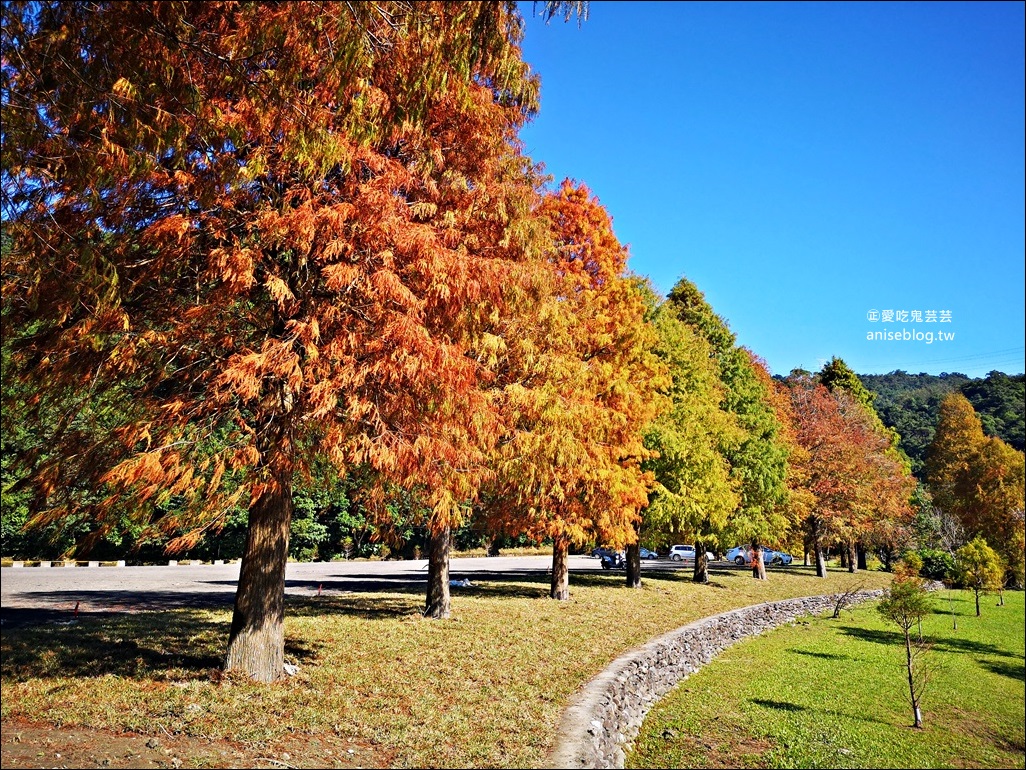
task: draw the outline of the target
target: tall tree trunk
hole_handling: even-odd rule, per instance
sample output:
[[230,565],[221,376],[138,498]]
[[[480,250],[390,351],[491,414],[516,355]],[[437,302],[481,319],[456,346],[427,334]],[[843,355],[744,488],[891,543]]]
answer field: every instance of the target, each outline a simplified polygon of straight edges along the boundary
[[915,728],[922,728],[922,717],[919,703],[916,692],[914,675],[913,658],[911,646],[911,641],[908,628],[905,632],[907,663],[907,677],[910,690],[910,702],[913,709]]
[[707,548],[705,541],[697,540],[695,544],[696,550],[695,564],[693,575],[693,582],[701,584],[706,584],[709,582]]
[[867,554],[866,549],[863,544],[860,542],[856,544],[858,570],[867,570]]
[[979,617],[981,616],[980,605],[980,595],[981,591],[978,587],[974,587],[975,599],[976,616]]
[[627,546],[626,551],[625,565],[626,569],[626,586],[629,588],[641,588],[641,568],[640,545],[639,541]]
[[826,561],[822,542],[821,523],[818,517],[812,515],[808,520],[808,534],[806,543],[806,547],[812,552],[815,564],[815,573],[817,577],[826,577]]
[[816,577],[824,578],[827,576],[826,561],[825,555],[822,547],[817,544],[815,548],[815,555]]
[[569,542],[561,537],[554,538],[550,597],[556,600],[565,601],[569,599],[569,587],[568,560]]
[[767,580],[764,557],[763,547],[759,544],[753,543],[752,547],[753,555],[752,562],[753,578],[763,580]]
[[849,573],[856,573],[858,568],[857,559],[857,549],[854,541],[850,541],[846,543],[848,569]]
[[429,618],[442,619],[450,617],[451,610],[449,574],[449,558],[451,543],[451,528],[446,526],[436,532],[429,532],[427,540],[428,552],[428,580],[426,601],[424,616]]
[[271,483],[250,507],[246,543],[242,558],[225,664],[225,671],[242,672],[258,682],[272,682],[282,677],[284,672],[284,595],[290,524],[292,513],[291,479],[279,478],[275,483]]
[[841,568],[847,568],[848,566],[847,548],[843,543],[838,553]]
[[487,556],[492,557],[498,557],[500,554],[500,544],[502,539],[501,536],[495,535],[490,541],[487,550]]

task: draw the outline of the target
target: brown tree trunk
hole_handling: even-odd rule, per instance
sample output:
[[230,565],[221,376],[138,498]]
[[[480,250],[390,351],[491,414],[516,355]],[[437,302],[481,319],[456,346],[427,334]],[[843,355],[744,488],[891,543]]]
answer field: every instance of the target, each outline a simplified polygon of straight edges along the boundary
[[821,528],[819,517],[813,516],[807,520],[808,529],[806,543],[806,549],[812,553],[815,564],[815,575],[822,578],[827,576],[825,553],[822,545]]
[[446,526],[436,532],[429,532],[427,540],[428,554],[428,580],[426,601],[424,616],[429,618],[442,619],[450,617],[451,611],[449,573],[449,558],[451,543],[451,528]]
[[856,573],[858,568],[857,559],[857,550],[856,545],[853,541],[849,541],[846,545],[847,553],[847,564],[849,573]]
[[284,595],[290,524],[292,513],[291,480],[279,479],[277,483],[272,483],[250,507],[246,543],[242,558],[224,669],[229,672],[242,672],[258,682],[272,682],[282,677],[284,672]]
[[490,541],[487,550],[487,556],[492,557],[498,557],[500,554],[500,548],[501,536],[495,536]]
[[[752,548],[753,552],[752,566],[753,574],[753,578],[763,580],[767,580],[764,558],[764,552],[761,545],[753,544]],[[696,561],[697,563],[697,554]]]
[[922,728],[922,716],[920,707],[916,692],[913,665],[913,658],[909,630],[905,629],[906,652],[907,668],[907,677],[910,690],[910,702],[913,709],[915,728]]
[[693,582],[701,584],[708,584],[709,580],[708,567],[707,547],[704,541],[698,540],[695,545],[696,549],[695,563],[693,574]]
[[556,600],[565,601],[569,599],[569,589],[568,560],[569,542],[564,539],[556,537],[553,544],[553,556],[550,597]]
[[858,569],[867,570],[867,555],[865,547],[861,543],[857,543],[856,546]]
[[626,551],[625,563],[626,571],[626,586],[629,588],[641,588],[641,570],[640,543],[636,542],[627,546]]

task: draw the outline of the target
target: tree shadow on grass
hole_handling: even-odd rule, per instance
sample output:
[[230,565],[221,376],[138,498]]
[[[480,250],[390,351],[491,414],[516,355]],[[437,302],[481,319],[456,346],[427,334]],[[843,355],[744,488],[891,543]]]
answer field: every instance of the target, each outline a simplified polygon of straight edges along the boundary
[[977,659],[977,663],[982,667],[996,674],[1014,679],[1022,682],[1026,682],[1026,669],[1025,665],[1002,661],[995,661],[983,659]]
[[[128,614],[83,614],[76,618],[61,620],[45,625],[24,625],[4,630],[2,638],[2,671],[5,679],[20,681],[36,678],[97,677],[107,675],[136,680],[175,681],[217,678],[223,666],[230,626],[227,621],[214,620],[206,613],[188,610],[170,612],[147,612]],[[285,654],[287,659],[303,663],[316,659],[320,653],[305,640],[286,637]]]
[[757,705],[791,713],[806,712],[813,718],[817,714],[822,714],[878,724],[889,725],[885,720],[863,714],[853,714],[833,709],[813,709],[797,704],[785,701],[758,698],[754,698],[750,701]]
[[76,618],[75,607],[81,604],[81,614],[106,614],[142,611],[162,611],[170,609],[201,609],[230,607],[235,599],[235,583],[232,581],[230,590],[193,592],[146,590],[99,590],[73,589],[31,593],[31,600],[34,607],[26,612],[18,612],[18,608],[3,607],[2,614],[5,628],[8,624],[19,624],[31,618],[34,612],[41,618],[48,612]]
[[207,613],[188,610],[174,612],[172,623],[167,613],[141,613],[130,615],[84,615],[60,625],[26,625],[13,629],[5,628],[2,638],[2,669],[4,677],[14,681],[24,681],[31,678],[96,677],[105,675],[161,681],[207,678],[221,668],[229,627],[227,622],[213,621]]
[[794,712],[807,711],[806,707],[796,704],[784,701],[780,701],[757,698],[753,698],[751,702],[761,706],[778,710],[790,712]]
[[[969,653],[980,655],[989,655],[1017,659],[1023,659],[1022,655],[1002,648],[995,645],[957,638],[947,637],[940,638],[933,637],[929,638],[935,651]],[[838,629],[846,635],[865,641],[892,646],[904,646],[904,636],[896,631],[889,631],[843,626]]]
[[325,595],[318,597],[287,597],[286,617],[318,618],[334,614],[358,617],[369,620],[384,620],[400,618],[421,614],[424,602],[415,600],[412,596],[371,596],[351,595]]
[[832,660],[847,660],[851,659],[850,656],[838,654],[795,649],[791,649],[787,652],[818,658]]
[[[288,587],[294,591],[286,597],[290,606],[303,615],[315,615],[332,612],[372,619],[409,615],[422,612],[427,585],[426,580],[412,581],[407,578],[392,578],[373,575],[352,575],[335,579],[312,581],[289,580]],[[548,597],[550,587],[550,579],[548,573],[527,570],[489,573],[470,573],[450,572],[450,579],[456,581],[469,580],[468,586],[450,586],[451,596],[455,599],[466,597],[523,599]],[[586,585],[611,585],[617,582],[615,574],[571,572],[570,587]],[[302,591],[304,595],[296,596],[295,590]],[[380,596],[367,596],[372,593]]]
[[[424,595],[427,588],[427,572],[422,576],[400,575],[394,576],[375,574],[348,574],[326,579],[310,580],[286,580],[286,591],[308,594],[390,593]],[[463,594],[473,595],[473,589],[488,587],[490,595],[518,598],[532,598],[542,589],[547,596],[550,580],[549,573],[532,570],[515,570],[491,572],[463,572],[456,570],[450,572],[450,580],[457,581],[468,579],[471,585],[467,587],[451,586],[451,593],[455,596]],[[570,571],[571,590],[575,584],[592,584],[616,582],[617,573],[599,573],[592,571]],[[623,582],[623,573],[619,572],[619,580]]]

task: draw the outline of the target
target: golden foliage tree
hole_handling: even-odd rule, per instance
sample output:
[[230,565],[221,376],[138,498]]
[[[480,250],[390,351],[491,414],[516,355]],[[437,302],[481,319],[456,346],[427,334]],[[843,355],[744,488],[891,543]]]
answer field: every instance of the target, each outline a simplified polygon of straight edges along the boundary
[[944,511],[955,516],[970,537],[981,537],[1001,555],[1009,569],[1013,581],[1022,586],[1026,553],[1026,527],[1024,521],[1026,491],[1024,454],[1007,445],[1000,438],[984,436],[980,419],[968,399],[961,392],[948,395],[941,404],[935,436],[928,450],[926,466],[927,478],[935,504]]
[[725,321],[715,313],[696,286],[682,277],[669,293],[668,301],[676,307],[678,316],[710,344],[724,389],[723,409],[733,416],[742,432],[740,441],[726,449],[725,454],[739,494],[739,502],[731,516],[725,532],[753,546],[755,577],[764,578],[763,546],[778,543],[787,535],[788,518],[787,458],[789,447],[780,418],[773,405],[774,393],[772,382],[761,361],[748,350],[736,345],[736,338]]
[[724,389],[710,343],[681,320],[675,303],[663,302],[655,309],[653,321],[658,337],[655,350],[668,369],[669,377],[665,394],[671,404],[646,430],[646,444],[656,455],[645,464],[655,474],[656,486],[644,514],[644,534],[648,542],[662,546],[684,541],[696,543],[695,582],[708,582],[706,550],[725,545],[717,540],[740,503],[737,479],[732,477],[727,455],[744,439],[735,415],[723,409]]
[[551,597],[568,599],[568,555],[570,546],[596,539],[620,548],[636,539],[635,525],[652,480],[640,465],[647,456],[641,433],[656,411],[654,387],[661,370],[652,350],[653,332],[645,320],[645,305],[638,284],[626,274],[627,250],[616,240],[608,213],[585,186],[566,181],[553,193],[544,196],[535,213],[548,227],[548,245],[538,278],[537,304],[506,331],[504,356],[505,386],[498,394],[506,424],[495,456],[496,478],[486,515],[495,529],[554,540]]

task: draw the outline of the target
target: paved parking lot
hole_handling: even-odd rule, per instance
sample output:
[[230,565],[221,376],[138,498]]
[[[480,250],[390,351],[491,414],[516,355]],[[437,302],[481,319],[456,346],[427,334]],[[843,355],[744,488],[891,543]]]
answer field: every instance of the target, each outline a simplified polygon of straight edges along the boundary
[[[6,626],[24,623],[73,618],[75,614],[124,612],[189,607],[229,606],[233,603],[239,572],[239,563],[215,565],[54,567],[4,567],[0,576],[0,618]],[[420,590],[426,586],[427,560],[407,561],[370,561],[289,563],[286,573],[286,594],[298,596],[357,591]],[[450,564],[450,579],[470,579],[523,574],[538,576],[551,569],[551,556],[506,557],[485,558],[453,558]],[[570,573],[601,570],[600,560],[584,555],[570,557]],[[693,566],[663,561],[642,561],[642,570],[691,570]]]

